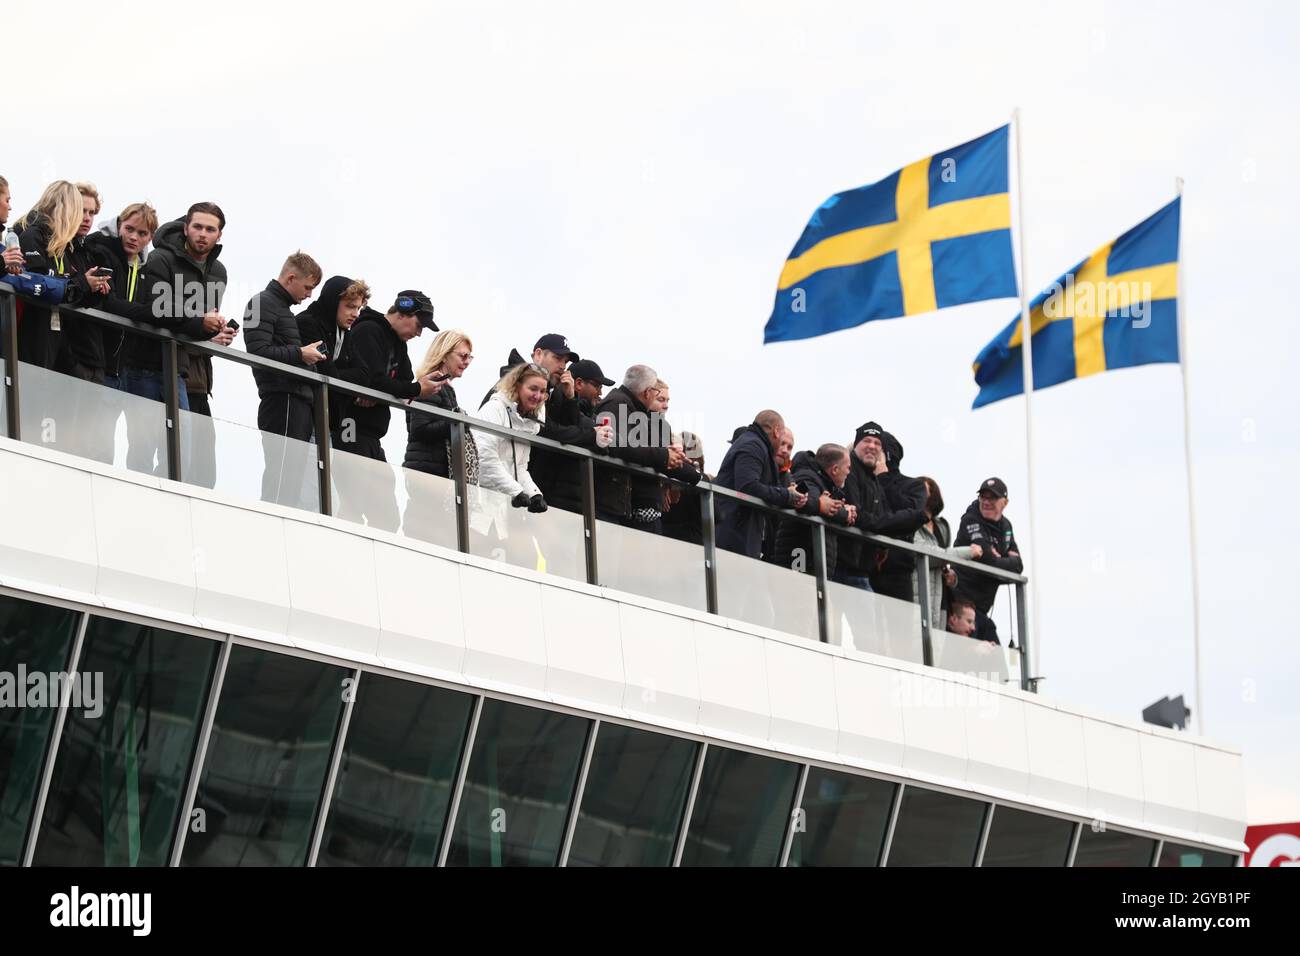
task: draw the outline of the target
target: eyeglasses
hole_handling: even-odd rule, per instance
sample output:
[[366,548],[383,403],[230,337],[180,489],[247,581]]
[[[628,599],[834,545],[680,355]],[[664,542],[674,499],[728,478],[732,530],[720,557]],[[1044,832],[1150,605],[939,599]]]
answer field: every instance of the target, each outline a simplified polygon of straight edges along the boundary
[[475,356],[471,353],[467,352],[456,352],[452,354],[462,361],[467,363],[473,360]]

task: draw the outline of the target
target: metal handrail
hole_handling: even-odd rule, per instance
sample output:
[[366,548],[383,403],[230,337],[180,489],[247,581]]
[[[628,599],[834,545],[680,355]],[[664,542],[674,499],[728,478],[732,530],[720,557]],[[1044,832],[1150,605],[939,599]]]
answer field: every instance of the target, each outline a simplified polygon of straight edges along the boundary
[[[1022,685],[1032,690],[1032,679],[1028,675],[1028,641],[1024,630],[1023,597],[1026,576],[950,555],[938,549],[827,522],[822,518],[771,505],[756,497],[704,480],[692,484],[613,456],[521,432],[457,412],[422,404],[417,411],[452,422],[452,448],[456,464],[458,526],[465,524],[463,437],[467,427],[565,455],[583,464],[579,474],[584,483],[591,480],[589,469],[596,465],[694,490],[700,497],[706,523],[705,555],[708,611],[717,612],[716,564],[713,536],[713,501],[720,496],[781,519],[798,521],[810,527],[817,556],[824,554],[821,542],[826,532],[911,554],[917,563],[918,580],[924,577],[931,560],[966,569],[1015,587],[1022,661]],[[367,399],[403,412],[413,409],[412,401],[208,341],[190,339],[161,328],[96,309],[58,305],[59,310],[158,341],[169,358],[181,346],[227,361],[298,380],[313,389],[316,424],[328,423],[328,393],[336,392]],[[50,305],[20,294],[6,282],[0,280],[0,318],[5,355],[16,355],[17,341],[14,302],[19,299],[45,309]],[[169,476],[180,480],[179,430],[171,416],[176,414],[176,382],[174,375],[163,381],[164,405],[169,409],[168,434]],[[597,583],[595,556],[595,521],[593,496],[583,493],[589,583]],[[18,435],[19,391],[17,361],[5,373],[10,438]],[[321,472],[321,512],[331,513],[328,487],[330,439],[327,429],[316,436]],[[825,557],[814,561],[819,607],[819,631],[822,641],[827,641]],[[929,601],[921,601],[922,632],[926,663],[931,663]],[[467,533],[458,527],[458,546],[468,552]],[[921,583],[917,597],[923,599],[926,586]]]

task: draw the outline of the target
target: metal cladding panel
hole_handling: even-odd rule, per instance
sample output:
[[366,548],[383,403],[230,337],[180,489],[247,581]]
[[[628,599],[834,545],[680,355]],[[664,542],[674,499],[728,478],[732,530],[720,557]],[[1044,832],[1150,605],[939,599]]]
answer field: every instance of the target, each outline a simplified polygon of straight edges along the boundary
[[463,672],[466,649],[459,562],[376,540],[374,545],[375,577],[380,628],[377,654],[386,666],[428,676],[459,680]]
[[196,624],[194,617],[196,581],[194,566],[198,549],[195,543],[190,515],[192,501],[188,496],[96,474],[90,484],[99,571],[95,588],[97,596],[108,606],[119,606],[144,613],[161,611],[164,619]]
[[1186,741],[1147,731],[1139,737],[1144,801],[1143,823],[1152,826],[1188,831],[1196,830],[1198,818],[1198,788],[1196,770],[1195,747]]
[[541,585],[533,581],[466,564],[461,570],[461,598],[465,632],[466,652],[463,673],[468,682],[495,689],[547,699],[544,691],[547,665],[546,646],[542,621]]
[[0,501],[4,502],[4,532],[0,537],[0,582],[13,587],[31,586],[45,591],[93,601],[99,565],[91,488],[93,476],[89,471],[53,465],[38,454],[41,449],[30,449],[9,439],[0,439]]
[[566,589],[543,587],[541,591],[542,613],[540,621],[545,637],[547,666],[544,690],[556,702],[579,707],[597,705],[603,713],[621,714],[625,683],[624,662],[619,620],[619,605],[615,602]]
[[809,653],[806,645],[765,639],[769,707],[771,716],[769,742],[774,749],[798,749],[821,755],[823,759],[834,759],[838,738],[838,725],[835,665],[839,655],[826,649],[821,653]]
[[700,732],[700,682],[696,658],[696,639],[692,619],[673,616],[628,604],[619,604],[619,615],[625,672],[623,708],[631,718],[690,732]]
[[291,610],[288,638],[298,647],[322,653],[340,653],[352,660],[377,664],[380,633],[379,603],[375,575],[375,543],[371,538],[350,534],[342,534],[314,523],[287,521],[285,531]]
[[[190,515],[195,543],[194,568],[196,583],[194,615],[200,626],[218,631],[248,631],[283,638],[288,635],[291,604],[289,564],[287,551],[285,522],[279,518],[201,499],[190,499]],[[250,550],[249,542],[257,542],[257,551]]]
[[767,669],[764,648],[765,641],[737,631],[715,625],[693,621],[700,692],[699,723],[703,726],[726,732],[734,739],[763,746],[767,746],[770,723]]

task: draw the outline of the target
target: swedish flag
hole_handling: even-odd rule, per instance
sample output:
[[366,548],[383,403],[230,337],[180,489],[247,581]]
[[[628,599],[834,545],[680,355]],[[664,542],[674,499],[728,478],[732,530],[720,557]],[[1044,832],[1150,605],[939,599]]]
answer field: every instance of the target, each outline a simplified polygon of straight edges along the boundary
[[963,303],[1018,295],[1011,247],[1008,184],[1008,126],[1002,127],[979,138],[911,164],[879,182],[832,196],[814,213],[783,267],[773,311],[765,328],[764,342],[804,339],[856,326],[868,321],[913,315]]
[[[1105,371],[1148,364],[1178,362],[1177,274],[1181,199],[1176,199],[1154,215],[1100,249],[1065,274],[1031,302],[1033,377],[1035,390]],[[975,358],[975,380],[980,387],[973,408],[1023,393],[1023,325],[1019,315]]]

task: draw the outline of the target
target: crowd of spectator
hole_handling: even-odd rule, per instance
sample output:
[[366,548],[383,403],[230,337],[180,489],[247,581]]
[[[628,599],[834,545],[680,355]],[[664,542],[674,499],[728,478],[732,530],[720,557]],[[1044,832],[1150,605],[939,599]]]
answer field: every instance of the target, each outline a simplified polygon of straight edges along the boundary
[[[452,428],[430,409],[465,413],[521,436],[539,436],[648,469],[654,474],[596,465],[592,492],[599,519],[699,544],[703,537],[703,515],[693,486],[704,480],[751,496],[773,507],[820,518],[831,526],[825,537],[825,573],[834,582],[910,602],[920,594],[912,553],[832,531],[847,527],[929,547],[953,557],[1019,573],[1023,565],[1006,510],[1008,490],[1000,478],[986,479],[952,535],[937,481],[902,473],[902,442],[872,420],[860,425],[847,444],[826,443],[800,452],[781,414],[767,408],[735,431],[715,477],[706,473],[701,440],[691,432],[674,432],[668,422],[671,389],[654,368],[633,363],[618,383],[556,332],[539,336],[528,356],[512,349],[495,386],[468,412],[459,405],[454,385],[474,360],[472,340],[463,330],[438,330],[430,298],[417,289],[399,291],[384,312],[371,308],[368,283],[338,274],[325,281],[317,261],[299,250],[242,309],[241,322],[222,314],[227,275],[220,258],[225,215],[214,202],[195,202],[182,217],[162,224],[150,205],[135,201],[95,230],[101,199],[90,183],[54,182],[11,228],[9,184],[0,177],[0,226],[5,229],[4,267],[10,275],[31,274],[65,279],[64,305],[100,309],[198,341],[229,345],[242,329],[246,351],[286,367],[306,369],[406,400],[408,524],[430,506],[417,474],[452,477]],[[155,401],[163,400],[164,352],[157,341],[28,300],[19,303],[18,358],[24,362]],[[514,507],[536,515],[554,507],[581,512],[584,484],[581,459],[492,432],[471,429],[463,449],[468,483],[499,493]],[[286,448],[318,437],[312,387],[300,378],[255,366],[264,459],[262,497],[280,501],[286,481],[301,480],[286,465]],[[752,558],[813,574],[813,525],[718,496],[715,513],[716,546]],[[932,559],[927,586],[931,621],[957,634],[998,642],[991,616],[998,580]],[[213,365],[205,350],[186,350],[177,373],[181,408],[195,414],[186,480],[211,487],[215,480],[215,430],[210,426]],[[383,463],[382,440],[391,424],[391,406],[330,389],[328,430],[332,448]],[[338,515],[395,530],[398,525],[393,469],[337,469]],[[127,415],[128,468],[154,472],[164,467],[156,429],[140,427]],[[114,423],[92,403],[85,408],[84,431],[107,436],[95,456],[111,462]],[[435,334],[422,360],[413,368],[407,344],[427,330]]]

